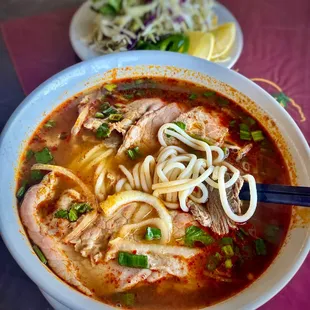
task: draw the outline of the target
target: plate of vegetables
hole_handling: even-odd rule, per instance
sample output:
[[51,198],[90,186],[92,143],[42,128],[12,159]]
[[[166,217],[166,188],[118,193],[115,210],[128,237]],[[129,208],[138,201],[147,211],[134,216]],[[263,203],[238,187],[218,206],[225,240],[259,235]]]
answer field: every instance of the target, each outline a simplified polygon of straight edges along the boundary
[[106,54],[131,50],[159,50],[184,53],[218,63],[226,67],[231,68],[239,58],[243,47],[243,35],[239,24],[231,12],[215,0],[88,0],[77,10],[72,19],[70,27],[70,38],[72,46],[77,55],[83,60],[89,59]]

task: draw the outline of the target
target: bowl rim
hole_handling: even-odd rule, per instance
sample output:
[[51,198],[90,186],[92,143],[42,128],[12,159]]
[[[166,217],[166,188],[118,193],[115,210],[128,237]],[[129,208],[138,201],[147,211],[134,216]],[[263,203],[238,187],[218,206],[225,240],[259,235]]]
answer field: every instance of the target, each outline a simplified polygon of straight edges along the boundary
[[[3,142],[11,127],[13,127],[14,120],[20,115],[29,103],[40,93],[49,88],[48,86],[62,77],[66,77],[70,80],[70,75],[74,70],[96,66],[96,63],[105,62],[110,66],[116,59],[123,65],[123,60],[127,58],[134,62],[133,66],[138,65],[141,60],[150,61],[157,56],[164,57],[171,62],[172,67],[175,59],[181,62],[188,63],[183,67],[188,69],[195,63],[203,67],[208,67],[222,71],[243,82],[249,87],[254,89],[259,92],[263,92],[266,98],[275,104],[277,109],[285,118],[287,124],[293,126],[295,132],[298,136],[299,141],[306,151],[308,157],[310,158],[310,150],[305,138],[296,124],[287,111],[280,107],[274,98],[259,86],[239,73],[201,59],[190,56],[177,53],[166,52],[142,51],[131,51],[106,55],[76,64],[58,73],[47,80],[35,89],[30,95],[26,97],[13,113],[6,124],[0,136],[0,165],[1,163],[1,157],[4,157],[2,150]],[[13,241],[18,237],[10,234],[10,225],[4,222],[4,217],[0,211],[0,228],[4,242],[12,255],[18,264],[33,281],[48,294],[67,305],[74,305],[75,309],[83,309],[83,302],[90,303],[94,309],[102,309],[104,304],[108,310],[111,307],[84,295],[71,287],[52,273],[48,272],[48,279],[42,279],[42,273],[44,266],[36,259],[35,263],[23,259]],[[310,247],[310,239],[308,238],[294,263],[290,266],[290,270],[280,278],[276,285],[273,286],[270,291],[265,293],[257,299],[251,303],[251,307],[256,308],[262,305],[281,290],[290,280],[298,270],[308,254]],[[0,210],[5,208],[3,205],[4,199],[0,193]],[[29,246],[28,238],[24,238],[24,242]],[[88,79],[96,73],[93,73],[85,79]],[[11,212],[17,212],[12,208]],[[19,227],[20,223],[14,223]],[[63,291],[59,291],[59,285]],[[208,75],[205,71],[203,74]],[[49,110],[54,110],[54,107]],[[34,265],[39,268],[34,268]],[[66,285],[60,285],[61,283]]]

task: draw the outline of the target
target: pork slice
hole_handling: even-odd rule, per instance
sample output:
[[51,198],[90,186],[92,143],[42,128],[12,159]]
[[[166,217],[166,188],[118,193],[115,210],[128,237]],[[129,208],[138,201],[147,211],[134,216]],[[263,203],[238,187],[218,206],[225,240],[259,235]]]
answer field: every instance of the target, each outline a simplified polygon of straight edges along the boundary
[[70,284],[76,287],[81,291],[88,295],[92,295],[92,293],[79,279],[79,272],[76,266],[69,259],[66,253],[67,246],[62,244],[57,238],[49,234],[48,228],[42,221],[39,210],[41,205],[53,199],[58,180],[53,172],[45,176],[41,183],[30,188],[26,194],[20,209],[21,220],[26,228],[30,238],[36,245],[40,247],[46,258],[49,266],[57,275]]
[[[172,234],[175,239],[179,239],[184,237],[185,235],[186,228],[193,225],[198,227],[198,223],[195,219],[191,213],[187,213],[174,210],[169,212],[172,218],[173,228],[173,232]],[[183,239],[181,243],[185,243],[183,241]],[[179,240],[178,243],[180,243]]]
[[135,125],[131,126],[124,138],[123,144],[120,147],[117,154],[119,156],[124,154],[127,149],[138,146],[142,149],[148,150],[154,150],[159,147],[157,135],[159,129],[163,124],[168,123],[174,120],[183,112],[177,103],[171,103],[155,111],[147,112]]
[[[234,229],[236,226],[234,222],[228,217],[223,209],[220,199],[219,190],[208,185],[209,197],[207,202],[205,206],[192,202],[189,205],[190,211],[194,217],[202,226],[209,227],[217,234],[221,235],[229,233],[230,228]],[[239,197],[239,193],[241,188],[243,184],[243,179],[240,177],[234,185],[226,190],[227,196],[228,201],[234,213],[239,214],[241,213],[241,209],[242,203]]]
[[146,112],[155,111],[159,109],[164,106],[164,102],[158,98],[149,98],[145,99],[136,100],[124,106],[122,112],[124,116],[122,120],[118,122],[110,124],[110,129],[111,131],[115,130],[124,135],[130,127],[132,125],[142,117]]
[[213,140],[219,143],[223,142],[224,139],[228,132],[228,128],[222,125],[221,121],[221,117],[218,111],[207,111],[204,107],[196,107],[187,112],[181,114],[175,121],[179,121],[185,123],[186,127],[185,131],[189,134],[198,136],[204,139],[208,139]]

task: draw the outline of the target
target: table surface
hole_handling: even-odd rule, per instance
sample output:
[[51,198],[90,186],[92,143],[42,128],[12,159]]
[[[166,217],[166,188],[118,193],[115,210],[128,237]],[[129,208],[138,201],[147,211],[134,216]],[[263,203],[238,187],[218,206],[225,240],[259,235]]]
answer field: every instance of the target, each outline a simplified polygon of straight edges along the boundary
[[[17,310],[21,309],[26,310],[43,310],[52,309],[48,304],[35,285],[25,274],[15,262],[0,238],[0,310],[3,309]],[[0,133],[6,122],[14,110],[23,99],[25,95],[15,70],[4,40],[0,31]],[[0,23],[17,18],[25,17],[39,14],[61,9],[77,7],[83,0],[14,0],[0,0]],[[300,298],[302,299],[307,298],[305,294],[301,294],[297,287],[301,287],[300,282],[309,287],[310,282],[309,278],[305,280],[302,275],[300,270],[285,289],[285,295],[290,295],[292,300]],[[265,309],[275,309],[275,304],[271,302],[276,298],[285,300],[284,294],[277,296],[269,303],[265,307]],[[298,304],[293,301],[284,306],[284,309],[298,309]],[[283,14],[283,24],[278,30],[286,29],[291,26]],[[273,2],[280,7],[288,1],[271,0],[268,2]],[[303,267],[303,272],[307,271],[309,276],[309,263],[307,267]],[[310,0],[295,0],[297,7],[299,3]],[[264,42],[272,46],[273,42]],[[221,1],[231,3],[235,0],[227,1]],[[308,16],[310,20],[310,10],[308,10]],[[241,12],[246,15],[249,12]],[[260,1],[258,0],[251,0],[254,2]],[[304,26],[300,25],[301,29]],[[307,304],[307,301],[302,304]],[[310,41],[309,35],[308,40]]]

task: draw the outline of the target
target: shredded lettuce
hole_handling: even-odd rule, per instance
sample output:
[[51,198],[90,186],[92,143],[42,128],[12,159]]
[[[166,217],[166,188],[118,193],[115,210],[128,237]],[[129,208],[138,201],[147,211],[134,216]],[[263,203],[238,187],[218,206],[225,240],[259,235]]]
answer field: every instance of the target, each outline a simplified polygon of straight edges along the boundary
[[190,31],[207,31],[215,27],[217,22],[216,16],[213,10],[214,0],[188,0],[184,1],[174,0],[154,0],[150,1],[134,0],[94,0],[91,5],[91,9],[97,13],[94,29],[85,40],[95,50],[100,53],[104,54],[132,49],[138,41],[151,42],[155,43],[162,38],[168,35]]

